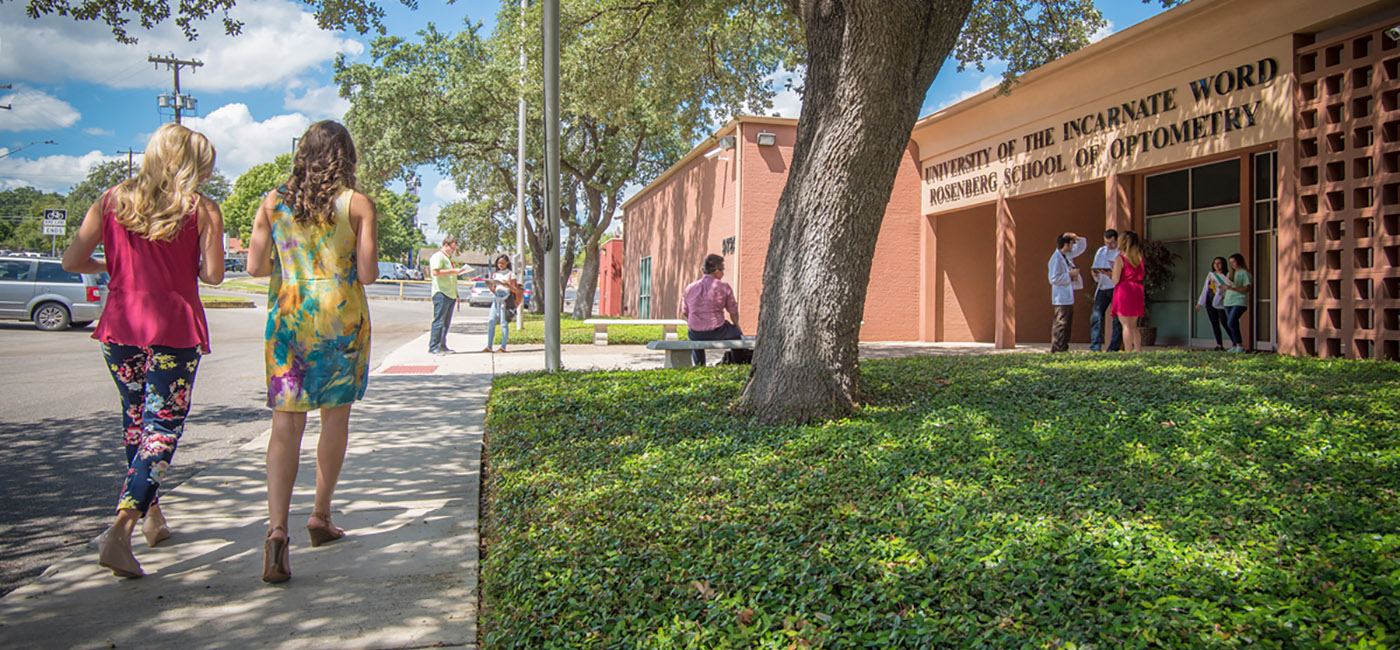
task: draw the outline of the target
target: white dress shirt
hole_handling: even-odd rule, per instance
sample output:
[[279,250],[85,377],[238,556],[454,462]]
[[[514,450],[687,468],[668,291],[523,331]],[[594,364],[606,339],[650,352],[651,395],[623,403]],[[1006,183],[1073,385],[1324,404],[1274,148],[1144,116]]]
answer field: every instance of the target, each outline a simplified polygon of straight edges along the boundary
[[1087,240],[1083,238],[1078,238],[1067,255],[1057,248],[1048,262],[1048,278],[1052,288],[1052,305],[1061,306],[1074,304],[1074,291],[1083,288],[1082,273],[1079,278],[1071,278],[1070,271],[1074,268],[1072,260],[1085,252],[1087,248]]
[[1117,249],[1110,249],[1106,245],[1099,248],[1096,253],[1092,266],[1093,269],[1108,269],[1109,272],[1102,274],[1095,274],[1098,290],[1111,290],[1115,288],[1115,284],[1112,279],[1111,270],[1116,259],[1121,252]]

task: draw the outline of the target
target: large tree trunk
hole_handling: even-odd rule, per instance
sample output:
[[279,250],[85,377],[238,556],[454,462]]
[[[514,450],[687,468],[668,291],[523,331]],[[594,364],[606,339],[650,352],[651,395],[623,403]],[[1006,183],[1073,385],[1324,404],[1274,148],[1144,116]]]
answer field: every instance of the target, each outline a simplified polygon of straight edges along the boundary
[[593,298],[597,283],[599,268],[599,247],[595,238],[586,248],[586,253],[580,273],[573,312],[573,319],[586,319],[592,317],[593,305]]
[[972,6],[972,0],[789,0],[803,22],[808,49],[806,87],[790,174],[776,212],[766,259],[753,369],[740,405],[766,422],[797,421],[840,415],[854,409],[858,401],[858,339],[874,249],[899,164],[925,94],[960,33]]

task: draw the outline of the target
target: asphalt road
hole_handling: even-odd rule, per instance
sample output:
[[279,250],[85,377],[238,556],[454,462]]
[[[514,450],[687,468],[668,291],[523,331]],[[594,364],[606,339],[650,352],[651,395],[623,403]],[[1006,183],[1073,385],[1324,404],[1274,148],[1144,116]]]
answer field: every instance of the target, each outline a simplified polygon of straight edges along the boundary
[[[88,543],[109,524],[125,472],[118,397],[90,328],[60,332],[41,332],[30,323],[0,322],[0,445],[11,450],[0,458],[0,494],[7,506],[0,510],[0,594],[9,593],[77,546]],[[163,488],[172,488],[266,431],[271,416],[265,405],[263,336],[266,313],[264,297],[245,293],[224,293],[254,299],[258,309],[207,309],[213,352],[202,359],[196,381],[191,414]],[[370,300],[373,368],[390,352],[429,329],[431,304],[416,301]],[[458,318],[484,318],[484,310],[468,315],[466,307]]]

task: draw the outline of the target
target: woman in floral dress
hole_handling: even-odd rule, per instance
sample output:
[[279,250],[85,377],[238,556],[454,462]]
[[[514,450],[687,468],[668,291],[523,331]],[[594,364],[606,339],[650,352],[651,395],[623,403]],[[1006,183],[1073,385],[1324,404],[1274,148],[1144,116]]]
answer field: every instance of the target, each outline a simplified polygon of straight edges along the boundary
[[[139,519],[149,547],[171,536],[156,500],[159,484],[168,469],[189,411],[194,380],[201,354],[210,352],[207,326],[196,281],[219,285],[224,276],[222,216],[217,204],[196,190],[213,172],[216,152],[204,136],[179,125],[167,124],[156,131],[146,147],[140,173],[106,192],[88,211],[62,261],[65,270],[82,273],[110,273],[109,294],[93,338],[102,342],[103,353],[122,400],[127,469],[115,521],[99,540],[99,564],[118,576],[135,578],[145,575],[131,550],[131,536]],[[104,260],[91,257],[98,243],[104,246]]]
[[333,120],[314,123],[299,141],[290,179],[265,197],[254,219],[247,271],[253,276],[271,276],[265,349],[268,404],[274,410],[267,459],[269,530],[265,545],[263,581],[280,582],[290,579],[287,523],[307,411],[321,410],[321,433],[317,449],[317,486],[313,510],[306,524],[312,547],[341,538],[344,533],[330,519],[330,502],[345,457],[351,405],[366,394],[370,354],[370,320],[363,287],[377,279],[377,213],[369,198],[355,190],[357,154],[347,129]]

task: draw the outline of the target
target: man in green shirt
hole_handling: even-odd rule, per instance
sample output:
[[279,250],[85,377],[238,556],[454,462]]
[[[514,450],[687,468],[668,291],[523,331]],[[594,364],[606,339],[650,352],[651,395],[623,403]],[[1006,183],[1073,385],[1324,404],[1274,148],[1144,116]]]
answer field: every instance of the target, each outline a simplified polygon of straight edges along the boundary
[[453,310],[458,300],[458,276],[466,269],[454,267],[451,258],[457,252],[458,244],[454,237],[449,236],[444,239],[441,249],[430,257],[429,268],[433,284],[433,319],[430,333],[429,348],[430,354],[439,355],[451,353],[446,344],[446,338],[452,317]]

